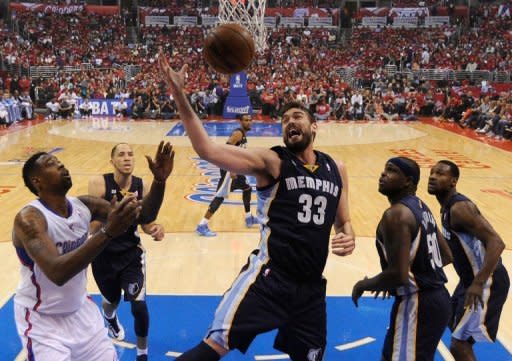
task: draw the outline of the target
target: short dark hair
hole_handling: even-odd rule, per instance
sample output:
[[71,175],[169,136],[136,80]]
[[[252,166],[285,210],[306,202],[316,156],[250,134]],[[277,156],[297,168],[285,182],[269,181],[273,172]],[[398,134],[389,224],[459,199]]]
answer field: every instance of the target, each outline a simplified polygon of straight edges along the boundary
[[299,102],[293,101],[284,105],[280,112],[280,116],[282,117],[287,111],[293,108],[295,108],[299,109],[303,111],[307,114],[309,118],[311,123],[315,122],[316,120],[315,118],[309,109],[301,103]]
[[124,144],[130,145],[129,144],[125,142],[120,142],[122,143],[117,143],[111,150],[111,159],[113,158],[116,150],[119,145]]
[[30,157],[25,163],[22,169],[22,174],[25,186],[34,194],[37,196],[38,192],[32,183],[30,178],[38,171],[40,167],[37,162],[40,157],[44,155],[48,155],[48,152],[37,152]]
[[249,113],[240,113],[236,115],[236,119],[241,120],[243,120],[241,119],[245,116],[251,116],[251,114]]
[[446,165],[449,166],[451,175],[458,179],[460,175],[460,171],[458,166],[453,162],[448,160],[441,160],[437,163],[441,163]]

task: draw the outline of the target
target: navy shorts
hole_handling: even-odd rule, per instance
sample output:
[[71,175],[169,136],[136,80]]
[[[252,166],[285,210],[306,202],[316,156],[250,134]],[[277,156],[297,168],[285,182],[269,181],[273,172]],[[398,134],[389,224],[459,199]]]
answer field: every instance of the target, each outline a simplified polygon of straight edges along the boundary
[[145,251],[140,244],[139,246],[131,248],[121,253],[102,252],[92,263],[92,272],[99,289],[103,297],[110,303],[118,304],[121,296],[121,291],[123,291],[125,301],[141,301],[145,299]]
[[250,186],[246,178],[244,175],[238,175],[232,180],[230,173],[225,170],[221,169],[220,172],[220,179],[217,186],[217,190],[215,196],[217,197],[228,198],[228,193],[238,189],[243,190],[251,187]]
[[472,309],[464,309],[464,304],[466,289],[460,282],[454,292],[452,298],[452,308],[453,316],[450,323],[450,328],[452,331],[452,337],[461,341],[467,341],[471,343],[478,342],[495,342],[501,313],[509,291],[510,283],[507,271],[501,263],[496,269],[491,280],[488,280],[484,286],[483,298],[484,304],[484,309],[480,305],[476,311]]
[[436,349],[444,331],[448,324],[451,314],[451,307],[449,294],[445,287],[435,289],[423,290],[413,294],[405,296],[396,296],[392,309],[389,328],[386,335],[382,356],[385,361],[405,360],[432,361],[434,358]]
[[257,335],[271,330],[279,329],[274,344],[274,348],[290,355],[292,361],[322,361],[326,343],[326,280],[321,278],[313,282],[298,282],[291,279],[271,266],[266,265],[253,253],[248,264],[244,267],[232,286],[224,295],[215,313],[215,317],[206,337],[213,340],[227,349],[237,349],[244,353]]

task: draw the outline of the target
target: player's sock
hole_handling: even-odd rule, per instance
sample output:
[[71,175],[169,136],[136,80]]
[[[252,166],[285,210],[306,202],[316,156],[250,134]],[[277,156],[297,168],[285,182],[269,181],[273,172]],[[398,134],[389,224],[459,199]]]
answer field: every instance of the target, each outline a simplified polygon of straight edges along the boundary
[[199,224],[199,225],[203,225],[208,224],[209,220],[205,218],[202,218],[202,219]]
[[147,355],[148,353],[148,348],[143,349],[139,349],[137,346],[136,353],[137,351],[137,356],[143,355]]
[[251,212],[246,212],[246,216],[245,214],[246,218],[252,216]]

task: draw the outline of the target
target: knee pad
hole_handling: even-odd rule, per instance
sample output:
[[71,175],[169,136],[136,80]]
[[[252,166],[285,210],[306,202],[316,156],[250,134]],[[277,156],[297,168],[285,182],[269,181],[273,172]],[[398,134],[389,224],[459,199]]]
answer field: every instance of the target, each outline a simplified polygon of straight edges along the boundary
[[210,204],[208,209],[210,213],[214,214],[218,209],[222,203],[223,203],[224,199],[223,197],[215,197]]
[[131,301],[131,311],[134,317],[134,324],[135,332],[136,336],[141,337],[147,337],[149,328],[149,314],[147,306],[146,301]]

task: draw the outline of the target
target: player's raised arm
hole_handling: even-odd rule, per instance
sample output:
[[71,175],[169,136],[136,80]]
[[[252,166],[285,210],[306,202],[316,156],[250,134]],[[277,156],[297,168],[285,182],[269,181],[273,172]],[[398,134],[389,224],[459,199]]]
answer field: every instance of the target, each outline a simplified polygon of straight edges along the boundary
[[229,171],[239,174],[248,174],[256,176],[261,181],[259,177],[266,178],[274,178],[279,171],[280,160],[276,153],[268,149],[254,148],[249,150],[222,144],[217,144],[210,139],[201,122],[192,108],[184,91],[185,73],[188,65],[184,65],[179,72],[174,72],[164,55],[161,51],[158,57],[159,65],[163,76],[170,89],[179,111],[180,116],[195,151],[201,158]]

